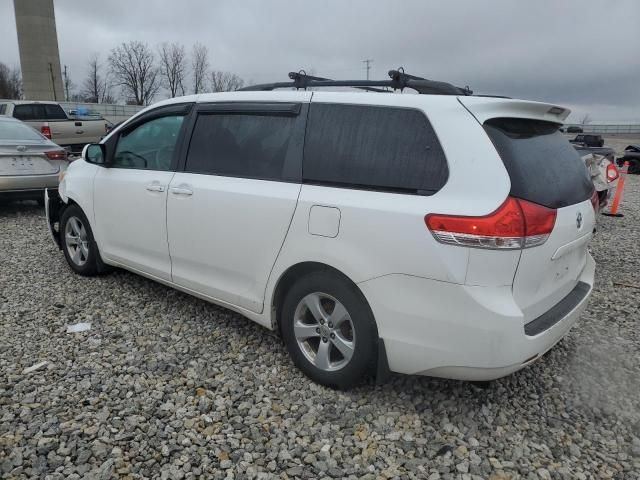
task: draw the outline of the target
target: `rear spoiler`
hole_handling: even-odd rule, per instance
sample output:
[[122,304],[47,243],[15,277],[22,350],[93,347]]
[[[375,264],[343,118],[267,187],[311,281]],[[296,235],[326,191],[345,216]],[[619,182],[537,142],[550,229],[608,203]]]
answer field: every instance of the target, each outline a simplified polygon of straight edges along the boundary
[[457,99],[478,121],[479,123],[483,124],[489,119],[502,117],[521,118],[546,121],[561,124],[563,123],[570,113],[570,109],[556,105],[539,102],[498,98],[462,96]]

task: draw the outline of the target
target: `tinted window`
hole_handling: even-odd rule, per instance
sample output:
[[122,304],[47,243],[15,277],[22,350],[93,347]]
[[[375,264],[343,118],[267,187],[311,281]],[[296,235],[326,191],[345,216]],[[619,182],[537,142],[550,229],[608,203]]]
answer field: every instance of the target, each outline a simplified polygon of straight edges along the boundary
[[252,178],[280,180],[284,177],[283,172],[288,156],[296,154],[289,149],[298,117],[294,116],[253,114],[227,114],[203,113],[198,116],[190,143],[185,169],[188,172]]
[[521,119],[501,118],[487,121],[484,126],[502,159],[511,179],[511,195],[552,208],[558,208],[579,203],[590,198],[594,188],[586,167],[579,154],[558,130],[558,125],[549,122]]
[[170,170],[175,148],[184,117],[180,114],[153,119],[136,127],[132,130],[126,130],[119,137],[112,163],[113,167],[155,170]]
[[6,108],[7,108],[6,104],[0,104],[0,115],[4,115],[6,112]]
[[37,113],[34,105],[30,104],[23,104],[19,105],[16,105],[14,109],[13,116],[18,119],[25,121],[37,119]]
[[448,170],[444,153],[430,124],[423,113],[410,109],[347,105],[312,104],[307,129],[304,154],[303,177],[306,181],[411,193],[432,194],[444,185],[448,177]]
[[49,120],[66,120],[67,117],[63,109],[59,105],[51,104],[45,104],[44,107],[45,112],[44,117]]

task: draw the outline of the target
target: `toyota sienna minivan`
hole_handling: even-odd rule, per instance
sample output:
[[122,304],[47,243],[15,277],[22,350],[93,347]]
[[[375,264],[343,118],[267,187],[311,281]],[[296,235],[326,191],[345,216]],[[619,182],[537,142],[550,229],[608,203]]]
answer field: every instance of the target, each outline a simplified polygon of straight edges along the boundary
[[[595,264],[588,250],[595,222],[592,183],[582,160],[559,130],[570,110],[545,103],[472,95],[469,90],[392,71],[390,81],[333,81],[292,74],[292,82],[260,85],[240,91],[173,98],[150,106],[115,129],[102,142],[85,147],[82,158],[70,165],[57,191],[46,192],[47,219],[52,234],[72,270],[88,277],[118,266],[227,308],[280,333],[294,363],[315,382],[345,389],[367,376],[394,372],[470,380],[489,380],[508,375],[536,361],[566,335],[585,308],[593,286]],[[328,86],[351,86],[371,91],[326,91]],[[414,88],[419,94],[391,93],[382,88]]]

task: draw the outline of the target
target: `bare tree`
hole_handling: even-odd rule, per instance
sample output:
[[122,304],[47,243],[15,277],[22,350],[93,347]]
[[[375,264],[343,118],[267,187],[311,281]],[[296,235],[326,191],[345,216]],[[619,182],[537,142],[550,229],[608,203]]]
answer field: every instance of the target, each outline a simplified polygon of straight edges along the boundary
[[22,79],[20,70],[16,67],[11,68],[7,67],[4,63],[0,63],[0,98],[11,99],[22,99]]
[[148,105],[160,88],[160,82],[158,76],[158,70],[155,64],[155,57],[153,52],[146,43],[138,41],[131,41],[111,50],[109,61],[112,73],[118,85],[120,85],[127,100],[133,101],[137,105]]
[[113,99],[110,93],[110,88],[108,76],[107,74],[102,75],[102,66],[99,60],[99,55],[96,53],[91,56],[88,63],[88,72],[86,77],[84,80],[81,94],[87,102],[96,103],[112,103]]
[[210,72],[210,90],[213,92],[234,91],[240,89],[244,84],[244,79],[233,73],[214,70]]
[[205,89],[206,73],[209,67],[208,55],[208,51],[207,47],[199,43],[196,43],[193,48],[192,59],[193,82],[194,88],[194,94],[202,93]]
[[171,98],[176,97],[179,91],[182,96],[185,93],[184,82],[186,71],[186,55],[184,46],[174,42],[170,44],[166,43],[161,44],[159,51],[160,57],[160,73],[164,81],[164,86],[169,90]]
[[582,118],[580,122],[580,124],[585,125],[589,124],[592,122],[592,118],[591,117],[587,112]]

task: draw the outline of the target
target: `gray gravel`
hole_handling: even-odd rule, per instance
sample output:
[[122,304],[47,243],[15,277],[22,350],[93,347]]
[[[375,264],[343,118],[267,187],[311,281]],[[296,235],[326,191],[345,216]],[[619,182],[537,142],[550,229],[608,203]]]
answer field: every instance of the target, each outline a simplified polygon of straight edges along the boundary
[[[481,389],[468,383],[416,377],[395,376],[384,386],[364,385],[345,394],[312,384],[293,366],[277,336],[240,316],[123,271],[92,280],[73,275],[48,238],[41,209],[25,203],[0,207],[0,475],[4,478],[296,478],[562,479],[585,478],[640,479],[640,301],[640,177],[629,177],[623,219],[599,218],[599,231],[592,248],[598,264],[597,286],[587,313],[568,337],[535,365]],[[91,322],[90,331],[66,334],[67,324]],[[23,370],[47,362],[29,373]]]

